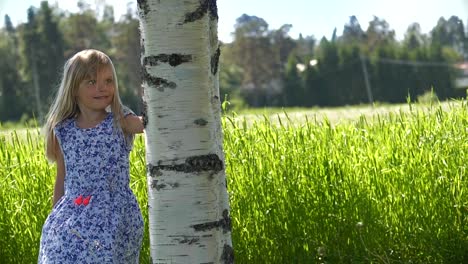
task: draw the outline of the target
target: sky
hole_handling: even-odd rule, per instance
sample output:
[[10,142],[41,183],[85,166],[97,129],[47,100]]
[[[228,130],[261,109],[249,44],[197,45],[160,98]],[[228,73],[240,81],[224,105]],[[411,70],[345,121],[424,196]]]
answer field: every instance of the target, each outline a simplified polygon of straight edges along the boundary
[[[387,21],[391,29],[395,30],[397,39],[402,40],[409,25],[415,22],[419,23],[423,33],[428,33],[437,23],[440,17],[448,18],[453,15],[457,16],[464,21],[465,27],[468,22],[468,0],[217,0],[219,20],[218,25],[219,39],[224,42],[231,42],[236,20],[243,14],[263,18],[268,24],[270,30],[278,29],[285,24],[293,24],[289,35],[297,39],[300,33],[304,36],[314,36],[317,40],[324,36],[330,39],[336,27],[338,35],[342,34],[344,25],[349,22],[349,16],[356,15],[362,29],[366,30],[369,22],[376,16]],[[1,25],[3,26],[3,16],[8,13],[14,25],[25,22],[27,18],[26,10],[31,6],[39,7],[41,0],[0,0],[0,9]],[[87,0],[91,7],[95,6],[96,2],[104,2],[113,6],[116,19],[126,12],[128,6],[136,10],[136,0]],[[73,12],[77,11],[77,1],[67,0],[47,0],[52,5],[58,3],[59,8]]]

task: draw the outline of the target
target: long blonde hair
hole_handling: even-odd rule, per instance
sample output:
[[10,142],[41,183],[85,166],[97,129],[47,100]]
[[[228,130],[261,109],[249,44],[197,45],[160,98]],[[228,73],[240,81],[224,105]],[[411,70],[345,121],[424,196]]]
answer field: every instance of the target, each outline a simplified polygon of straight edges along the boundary
[[79,52],[65,62],[62,80],[55,98],[47,116],[43,130],[45,137],[45,153],[47,158],[51,161],[57,161],[57,144],[54,132],[54,127],[63,120],[77,117],[80,111],[78,107],[76,96],[80,83],[90,76],[96,75],[99,67],[104,66],[110,66],[112,69],[115,88],[113,99],[110,106],[111,110],[114,114],[114,126],[120,128],[124,126],[123,108],[118,91],[118,86],[115,68],[110,58],[104,53],[100,51],[92,49],[88,49]]

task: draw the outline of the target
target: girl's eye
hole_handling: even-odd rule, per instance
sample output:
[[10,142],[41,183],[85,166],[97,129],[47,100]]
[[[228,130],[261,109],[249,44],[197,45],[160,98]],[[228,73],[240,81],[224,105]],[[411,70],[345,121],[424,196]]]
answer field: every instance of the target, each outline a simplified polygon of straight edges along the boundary
[[106,80],[107,84],[109,84],[113,83],[113,80],[112,79],[108,79]]
[[88,83],[88,85],[92,85],[96,84],[96,80],[89,80]]

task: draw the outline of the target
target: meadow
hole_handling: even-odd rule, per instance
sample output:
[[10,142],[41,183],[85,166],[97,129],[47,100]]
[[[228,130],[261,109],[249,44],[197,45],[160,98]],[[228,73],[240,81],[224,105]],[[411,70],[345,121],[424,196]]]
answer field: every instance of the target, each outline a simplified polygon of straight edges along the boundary
[[[313,110],[308,113],[281,111],[251,117],[230,115],[223,117],[224,144],[236,263],[468,263],[468,187],[467,183],[468,127],[468,114],[466,101],[422,106],[410,105],[383,112],[373,109],[373,116],[360,112],[350,118],[340,119],[340,115],[350,115],[351,109],[343,111],[336,119],[327,113],[318,117]],[[41,227],[51,208],[51,198],[56,167],[46,161],[43,154],[43,141],[36,128],[19,132],[11,131],[0,133],[0,258],[3,263],[36,263]],[[145,171],[144,141],[142,136],[136,138],[135,147],[131,154],[131,185],[140,203],[145,219],[147,219],[147,191]],[[149,263],[149,240],[146,232],[141,256],[141,263]]]

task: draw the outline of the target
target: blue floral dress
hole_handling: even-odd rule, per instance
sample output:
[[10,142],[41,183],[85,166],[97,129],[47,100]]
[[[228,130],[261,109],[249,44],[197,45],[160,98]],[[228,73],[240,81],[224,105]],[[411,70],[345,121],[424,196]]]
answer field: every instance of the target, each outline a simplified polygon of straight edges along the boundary
[[143,234],[143,220],[139,206],[133,193],[129,187],[129,154],[131,150],[133,137],[125,139],[123,132],[113,128],[113,113],[108,113],[107,117],[97,127],[82,129],[77,126],[75,119],[67,119],[58,124],[54,130],[64,154],[65,168],[65,193],[54,206],[43,227],[42,232],[38,263],[138,263]]

